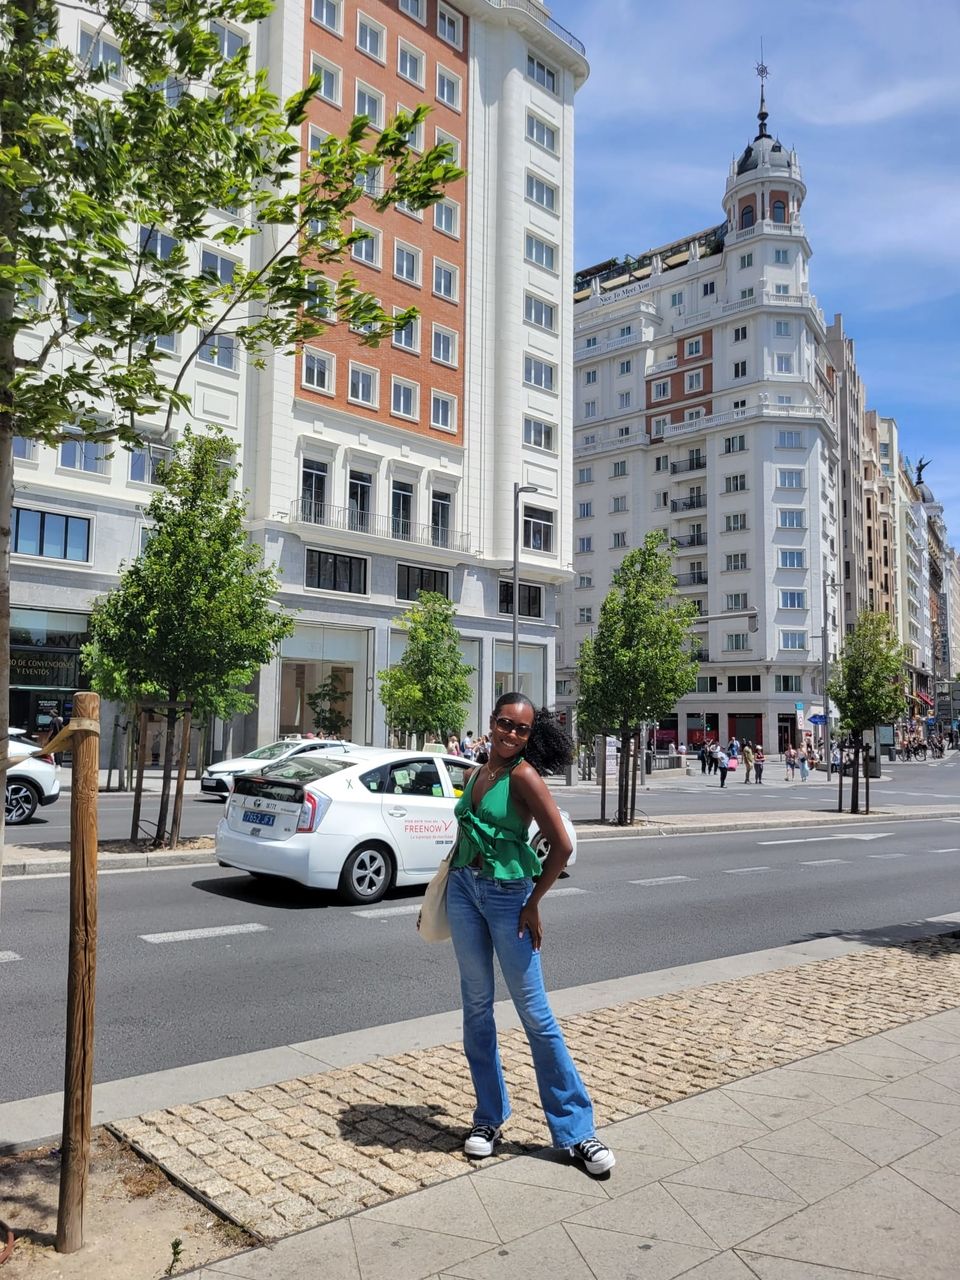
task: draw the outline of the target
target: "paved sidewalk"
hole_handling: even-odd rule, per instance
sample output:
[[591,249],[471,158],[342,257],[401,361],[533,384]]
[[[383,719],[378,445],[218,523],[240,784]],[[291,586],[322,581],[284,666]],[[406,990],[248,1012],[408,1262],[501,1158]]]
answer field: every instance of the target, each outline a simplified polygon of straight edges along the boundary
[[[870,948],[836,958],[585,1012],[563,1020],[565,1033],[594,1097],[599,1121],[619,1154],[611,1179],[597,1183],[541,1149],[548,1142],[523,1034],[513,1029],[500,1036],[514,1109],[501,1157],[471,1175],[460,1149],[473,1098],[459,1045],[440,1045],[156,1112],[111,1126],[226,1215],[279,1244],[219,1263],[201,1274],[274,1280],[321,1274],[328,1280],[420,1280],[434,1276],[491,1277],[517,1273],[552,1275],[666,1280],[690,1272],[695,1280],[841,1280],[840,1274],[788,1267],[779,1257],[905,1280],[960,1276],[960,1158],[939,1137],[960,1129],[960,933]],[[744,1245],[750,1270],[739,1257],[713,1257]],[[880,1264],[877,1240],[895,1261]],[[904,1078],[908,1096],[887,1088]],[[760,1234],[789,1218],[779,1235]]]

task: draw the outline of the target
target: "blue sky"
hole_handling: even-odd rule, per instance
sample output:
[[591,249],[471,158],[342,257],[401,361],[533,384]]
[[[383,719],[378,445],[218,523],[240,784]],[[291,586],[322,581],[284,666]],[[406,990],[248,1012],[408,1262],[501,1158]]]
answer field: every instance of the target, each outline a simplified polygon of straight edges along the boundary
[[944,506],[952,543],[960,545],[960,381],[955,333],[960,317],[960,10],[954,0],[804,0],[778,6],[753,0],[678,0],[657,4],[650,0],[552,0],[552,15],[585,43],[592,74],[576,98],[576,266],[583,267],[626,252],[634,254],[722,221],[721,200],[729,161],[755,134],[759,84],[754,70],[763,37],[770,131],[797,150],[808,192],[802,216],[812,248],[811,286],[829,322],[838,310],[856,344],[857,365],[867,388],[867,406],[898,419],[902,447],[912,459],[933,458],[924,476]]

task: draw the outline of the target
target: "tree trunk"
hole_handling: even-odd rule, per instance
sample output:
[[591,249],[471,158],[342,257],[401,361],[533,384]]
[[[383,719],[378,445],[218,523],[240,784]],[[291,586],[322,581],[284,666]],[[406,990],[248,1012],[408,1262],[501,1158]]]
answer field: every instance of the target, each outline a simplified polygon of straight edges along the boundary
[[865,814],[870,814],[870,754],[869,749],[865,746],[864,753],[864,766]]
[[617,824],[621,826],[628,824],[630,747],[631,739],[628,725],[624,720],[620,727],[620,741],[621,747],[618,774]]
[[851,795],[850,814],[859,814],[859,772],[861,739],[858,732],[854,737],[852,782],[851,783]]
[[638,761],[640,757],[640,736],[638,731],[633,737],[633,741],[634,747],[631,774],[630,817],[630,822],[633,823],[636,817],[636,804]]
[[838,813],[843,813],[843,777],[844,751],[842,747],[840,749],[840,759],[838,767]]
[[168,811],[173,768],[176,722],[177,724],[176,696],[179,690],[171,690],[168,694],[169,705],[167,711],[160,802],[155,836],[153,842],[153,847],[161,847],[166,836]]

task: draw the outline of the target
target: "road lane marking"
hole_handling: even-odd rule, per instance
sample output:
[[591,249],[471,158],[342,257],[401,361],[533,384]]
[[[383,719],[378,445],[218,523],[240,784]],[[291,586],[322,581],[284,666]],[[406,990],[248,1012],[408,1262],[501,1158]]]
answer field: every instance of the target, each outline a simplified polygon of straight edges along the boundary
[[926,852],[936,854],[945,853],[943,854],[952,853],[956,853],[960,852],[960,848],[944,848],[940,849],[931,849]]
[[812,860],[802,862],[798,865],[815,866],[834,865],[845,864],[849,865],[849,860],[843,859],[823,859],[819,860]]
[[0,963],[6,963],[20,960],[21,958],[18,954],[12,951],[0,951]]
[[586,889],[574,886],[562,886],[553,888],[548,891],[550,897],[578,895],[586,894],[590,892]]
[[356,916],[367,919],[378,919],[392,916],[416,914],[422,909],[423,901],[414,904],[382,908],[357,910],[352,912]]
[[858,834],[849,834],[815,837],[794,838],[783,840],[757,842],[759,846],[768,846],[818,842],[850,840],[868,841],[891,836],[893,832],[882,832],[878,833]]
[[901,852],[892,852],[890,853],[882,853],[871,855],[867,855],[868,858],[878,860],[886,860],[903,858],[909,856],[905,853]]
[[269,931],[269,926],[257,923],[246,923],[242,924],[217,926],[204,928],[160,933],[145,935],[140,935],[141,940],[153,944],[198,940],[233,935]]
[[745,867],[729,869],[724,869],[724,874],[742,874],[771,871],[770,866],[754,866],[752,867]]
[[628,882],[630,883],[642,886],[652,886],[691,881],[693,878],[681,875],[635,880]]

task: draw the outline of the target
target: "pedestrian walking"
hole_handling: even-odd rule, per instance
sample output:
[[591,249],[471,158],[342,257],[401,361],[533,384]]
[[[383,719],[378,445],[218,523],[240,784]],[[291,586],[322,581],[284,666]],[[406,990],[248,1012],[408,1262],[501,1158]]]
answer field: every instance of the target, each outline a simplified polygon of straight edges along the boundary
[[701,743],[698,753],[698,758],[701,765],[701,774],[705,775],[707,771],[708,754],[705,741]]
[[797,753],[792,744],[788,744],[784,754],[785,768],[785,781],[795,781],[795,774],[797,763]]
[[739,741],[735,735],[730,740],[727,750],[727,755],[734,757],[739,757],[741,749]]
[[[499,697],[490,720],[489,762],[473,770],[455,810],[460,828],[447,882],[446,908],[461,981],[465,1051],[476,1096],[472,1128],[463,1145],[466,1156],[477,1158],[492,1155],[511,1110],[500,1059],[493,1008],[495,992],[494,954],[497,958],[530,1045],[541,1101],[553,1143],[596,1177],[614,1167],[614,1154],[596,1136],[592,1103],[569,1052],[545,992],[540,954],[543,932],[539,906],[567,863],[572,847],[555,802],[541,775],[561,771],[572,759],[574,747],[554,716],[544,709],[537,710],[526,696],[512,691]],[[527,838],[531,819],[547,839],[550,851],[542,868]]]
[[[48,725],[48,736],[47,741],[51,741],[60,733],[64,726],[64,721],[60,714],[59,709],[54,709],[53,713],[50,715]],[[62,752],[57,750],[54,754],[54,762],[58,766],[62,765]]]
[[710,743],[709,754],[709,767],[708,771],[711,775],[717,773],[719,766],[719,759],[721,750],[717,742]]
[[799,751],[799,769],[801,782],[806,782],[809,774],[809,761],[806,751]]
[[750,742],[745,742],[742,751],[742,756],[744,767],[744,783],[747,784],[751,781],[751,772],[753,769],[755,761],[755,756]]
[[730,757],[721,748],[718,752],[717,760],[720,777],[720,788],[724,790],[729,767]]
[[762,745],[758,744],[755,749],[754,754],[754,763],[755,781],[757,785],[761,785],[765,759]]

